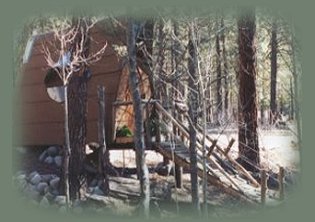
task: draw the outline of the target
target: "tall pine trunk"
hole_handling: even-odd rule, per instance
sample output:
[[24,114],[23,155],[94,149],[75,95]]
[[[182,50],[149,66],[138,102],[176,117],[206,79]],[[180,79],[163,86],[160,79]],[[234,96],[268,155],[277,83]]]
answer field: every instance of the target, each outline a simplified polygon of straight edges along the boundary
[[193,26],[189,31],[189,35],[188,50],[189,55],[188,66],[188,70],[190,74],[188,84],[190,88],[188,96],[188,101],[189,110],[188,112],[190,120],[189,128],[190,146],[189,144],[190,156],[190,162],[191,180],[192,200],[193,208],[196,213],[200,212],[199,188],[198,179],[197,153],[196,142],[197,144],[197,137],[195,128],[197,124],[197,120],[198,116],[197,117],[198,102],[197,85],[195,84],[196,80],[196,49],[192,39]]
[[[83,167],[86,156],[85,152],[87,128],[87,84],[89,77],[89,71],[87,65],[82,65],[77,73],[73,73],[68,84],[69,120],[69,131],[71,154],[69,162],[69,168],[70,172],[69,176],[70,192],[70,199],[73,201],[77,199],[81,199],[82,195],[86,192],[87,186],[87,182]],[[82,57],[88,57],[89,51],[89,34],[87,28],[83,23],[83,19],[74,19],[74,24],[80,28],[75,37],[71,51],[72,55],[77,49],[77,44],[83,44],[82,52],[80,52]]]
[[[71,74],[71,77],[67,83],[64,79],[65,93],[65,106],[64,110],[65,120],[65,150],[64,155],[62,181],[64,190],[60,190],[65,193],[68,206],[71,206],[71,202],[75,200],[80,199],[87,188],[87,183],[83,168],[85,159],[86,132],[87,104],[87,92],[88,70],[87,66],[82,66],[79,71]],[[81,20],[79,19],[74,19],[73,22],[74,27],[82,27],[76,34],[72,47],[69,52],[72,54],[77,52],[77,44],[83,43],[83,48],[82,55],[86,57],[89,52],[89,40],[87,31],[84,25],[80,24]],[[68,75],[66,72],[65,67],[62,67],[63,77]],[[80,193],[80,191],[84,192]]]
[[70,197],[71,201],[81,198],[82,193],[79,191],[85,192],[86,187],[86,179],[84,175],[84,171],[83,167],[85,159],[85,152],[86,138],[87,128],[86,124],[87,112],[87,80],[84,75],[80,76],[75,74],[72,78],[68,86],[69,118],[69,134],[70,140],[71,154],[69,162],[69,173]]
[[272,125],[275,123],[277,115],[277,103],[276,99],[277,95],[277,88],[276,90],[277,84],[277,47],[278,49],[277,42],[277,26],[275,17],[272,24],[271,43],[271,55],[270,59],[271,63],[271,70],[270,97],[270,118],[269,120]]
[[140,188],[142,209],[141,210],[145,217],[149,217],[150,188],[149,179],[149,174],[147,166],[145,162],[145,152],[144,139],[143,132],[144,132],[142,111],[141,96],[139,86],[139,81],[137,71],[136,41],[138,30],[139,32],[139,26],[133,19],[129,19],[128,25],[127,42],[128,46],[129,64],[130,73],[129,76],[129,83],[132,95],[134,113],[135,117],[135,124],[134,139],[136,154],[136,159],[137,167],[140,172],[138,172],[140,183]]
[[226,40],[225,35],[225,28],[223,15],[222,14],[221,23],[221,33],[222,51],[223,67],[223,71],[224,89],[224,113],[225,119],[228,119],[229,117],[229,93],[230,89],[228,73],[228,65],[226,49],[225,40]]
[[257,115],[256,92],[256,69],[255,65],[256,59],[256,54],[254,42],[255,32],[256,28],[255,21],[255,12],[253,8],[246,8],[238,18],[238,31],[239,59],[239,111],[238,115],[239,143],[239,154],[241,162],[246,169],[255,171],[255,166],[259,165],[260,161],[257,130]]
[[220,125],[221,120],[222,116],[222,103],[223,105],[222,98],[222,77],[221,58],[220,37],[219,30],[220,28],[219,23],[219,19],[217,16],[216,21],[216,28],[217,32],[216,37],[216,57],[217,55],[216,64],[216,75],[217,73],[216,86],[217,107],[216,116],[216,124],[219,125]]

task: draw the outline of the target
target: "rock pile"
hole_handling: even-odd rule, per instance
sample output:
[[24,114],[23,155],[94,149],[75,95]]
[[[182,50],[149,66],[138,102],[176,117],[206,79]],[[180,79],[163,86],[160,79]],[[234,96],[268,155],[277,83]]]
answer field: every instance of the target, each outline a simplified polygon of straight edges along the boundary
[[[19,191],[21,191],[24,197],[29,200],[36,205],[43,208],[54,207],[58,208],[62,212],[66,212],[66,197],[59,192],[60,188],[60,176],[58,175],[62,166],[62,155],[61,148],[57,146],[50,146],[41,153],[38,157],[36,162],[44,167],[49,165],[49,168],[56,169],[51,171],[52,173],[43,173],[43,171],[38,169],[29,173],[25,171],[18,171],[13,177],[14,184],[16,184]],[[90,196],[92,195],[101,198],[105,198],[103,192],[100,187],[101,187],[102,180],[94,179],[89,183],[89,186],[86,193]],[[74,203],[73,211],[78,213],[82,211],[80,203]]]
[[61,151],[60,147],[56,146],[52,146],[46,149],[46,150],[42,152],[38,159],[41,162],[49,164],[53,164],[57,166],[59,168],[61,168],[62,164],[62,160]]
[[[27,175],[24,171],[20,171],[16,173],[13,179],[19,190],[29,199],[33,200],[38,203],[38,205],[45,208],[51,205],[65,205],[65,196],[60,196],[59,191],[59,185],[60,179],[57,175],[53,174],[39,174],[36,170]],[[63,197],[64,201],[59,201]]]

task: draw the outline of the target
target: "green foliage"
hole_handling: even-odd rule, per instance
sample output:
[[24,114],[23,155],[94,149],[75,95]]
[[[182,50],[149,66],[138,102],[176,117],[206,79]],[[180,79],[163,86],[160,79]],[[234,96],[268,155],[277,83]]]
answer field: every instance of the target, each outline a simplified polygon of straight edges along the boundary
[[122,127],[117,129],[116,132],[116,137],[131,137],[133,136],[132,133],[129,128],[125,125],[123,126]]

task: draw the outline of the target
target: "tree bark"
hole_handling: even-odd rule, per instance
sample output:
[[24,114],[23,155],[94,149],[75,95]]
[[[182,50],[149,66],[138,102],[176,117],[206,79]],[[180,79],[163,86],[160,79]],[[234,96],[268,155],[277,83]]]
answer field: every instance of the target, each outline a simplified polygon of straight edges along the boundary
[[98,128],[99,136],[98,134],[100,148],[99,149],[99,162],[98,171],[100,178],[102,182],[101,188],[104,193],[104,194],[108,195],[109,193],[109,185],[108,172],[109,164],[108,166],[109,158],[109,154],[108,150],[106,146],[105,129],[105,87],[103,86],[98,86],[98,93],[99,113]]
[[136,42],[137,34],[139,29],[139,25],[129,17],[127,41],[128,45],[129,65],[130,70],[129,79],[129,83],[132,94],[134,114],[135,116],[135,128],[134,139],[136,154],[136,158],[139,172],[138,173],[140,182],[140,186],[142,206],[143,214],[147,217],[149,217],[150,188],[149,179],[149,174],[147,166],[145,162],[145,158],[144,151],[145,153],[143,130],[143,122],[141,101],[141,97],[140,90],[138,85],[139,81],[137,73],[136,50]]
[[64,111],[64,121],[65,141],[65,145],[63,155],[63,162],[62,175],[60,183],[64,185],[60,187],[60,193],[64,193],[66,197],[66,204],[68,209],[71,205],[70,197],[69,180],[69,161],[71,153],[70,144],[69,127],[68,112],[69,114],[68,105],[68,87],[66,84],[64,87],[65,92]]
[[195,83],[196,79],[196,49],[193,42],[192,33],[194,31],[192,26],[189,31],[189,36],[190,38],[188,44],[188,51],[189,55],[188,64],[188,70],[190,74],[188,84],[190,88],[188,95],[188,103],[189,109],[188,113],[192,123],[189,124],[189,137],[190,141],[189,145],[190,155],[191,186],[192,198],[192,202],[194,211],[199,214],[200,212],[199,188],[198,179],[197,153],[196,142],[197,144],[197,137],[196,133],[195,128],[197,124],[197,111],[199,103],[198,102],[197,87]]
[[256,92],[256,69],[255,64],[256,60],[256,56],[254,40],[256,27],[255,24],[255,11],[251,8],[244,9],[238,19],[238,31],[239,59],[239,113],[238,117],[239,141],[239,155],[242,165],[247,169],[252,171],[257,170],[255,166],[259,165],[260,161],[257,130],[257,115]]
[[222,50],[223,68],[224,89],[224,113],[225,119],[228,119],[229,117],[229,93],[230,89],[228,73],[228,65],[226,49],[225,40],[225,28],[223,15],[222,14],[221,23],[221,34]]
[[270,59],[271,63],[271,76],[270,81],[271,79],[270,86],[270,116],[269,120],[271,125],[275,123],[277,115],[277,100],[276,102],[277,92],[276,88],[277,86],[277,47],[278,49],[277,42],[277,25],[275,17],[272,24],[271,43],[271,55]]
[[87,80],[84,75],[80,76],[76,74],[72,77],[68,86],[69,108],[69,132],[71,153],[69,163],[69,173],[70,197],[71,201],[81,198],[80,190],[85,193],[87,187],[86,180],[84,173],[85,152],[87,125],[86,127],[87,109]]
[[222,77],[221,58],[220,40],[219,27],[220,29],[219,23],[219,19],[217,16],[216,21],[216,28],[217,32],[216,37],[216,57],[217,55],[216,63],[217,67],[216,68],[217,75],[216,86],[217,107],[216,118],[216,124],[219,125],[220,125],[222,114]]
[[[69,118],[69,133],[71,154],[69,162],[69,171],[70,199],[73,201],[82,197],[86,191],[87,187],[87,182],[84,170],[84,164],[86,156],[85,152],[87,128],[87,84],[90,74],[87,65],[82,65],[79,71],[72,74],[72,76],[69,80],[68,86]],[[73,23],[75,26],[80,28],[74,39],[72,47],[70,50],[71,55],[76,52],[78,44],[83,44],[82,51],[80,52],[83,57],[88,57],[89,51],[89,40],[87,28],[83,23],[83,20],[74,18]]]

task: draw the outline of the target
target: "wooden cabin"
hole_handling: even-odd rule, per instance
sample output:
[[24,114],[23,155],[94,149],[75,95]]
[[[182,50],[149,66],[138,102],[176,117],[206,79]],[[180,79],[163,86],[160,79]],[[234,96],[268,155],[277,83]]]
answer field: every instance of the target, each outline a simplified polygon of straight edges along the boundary
[[[17,102],[16,107],[19,117],[15,124],[15,128],[17,133],[16,145],[31,146],[43,146],[55,144],[64,144],[64,109],[63,104],[55,101],[49,95],[49,91],[44,82],[49,69],[43,51],[43,45],[48,45],[53,46],[55,41],[52,33],[33,36],[31,40],[28,42],[23,60],[23,67],[22,71],[18,77],[17,90]],[[128,64],[124,58],[117,53],[114,36],[106,36],[99,26],[95,26],[91,31],[91,35],[90,52],[97,51],[107,42],[108,44],[104,54],[99,61],[90,66],[91,74],[91,78],[88,83],[87,128],[87,142],[98,142],[98,105],[97,86],[101,85],[105,86],[105,121],[106,141],[108,145],[113,147],[117,144],[116,137],[116,133],[118,129],[124,126],[128,128],[132,132],[134,127],[133,112],[128,81]],[[140,86],[143,99],[149,99],[151,94],[147,77],[145,73],[138,69],[141,82]]]

